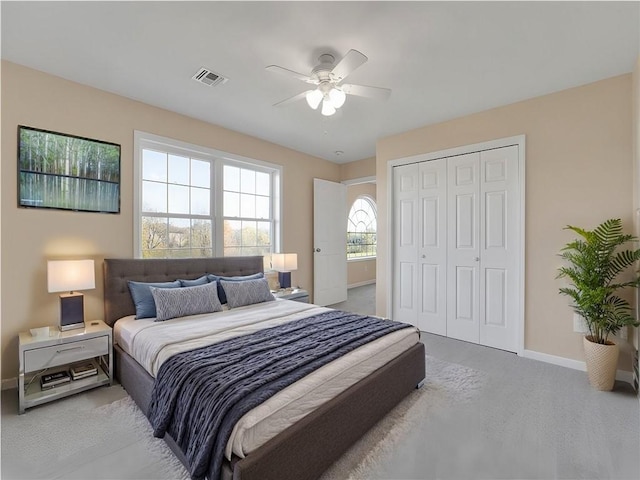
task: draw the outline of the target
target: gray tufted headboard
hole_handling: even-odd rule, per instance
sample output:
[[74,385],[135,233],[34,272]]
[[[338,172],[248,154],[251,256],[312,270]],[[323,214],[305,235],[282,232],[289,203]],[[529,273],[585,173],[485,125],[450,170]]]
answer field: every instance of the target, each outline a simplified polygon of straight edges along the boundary
[[227,276],[246,275],[263,272],[263,256],[242,257],[195,258],[183,259],[104,259],[104,321],[111,326],[120,318],[129,315],[135,314],[135,308],[129,292],[127,281],[160,282],[181,279],[195,279],[207,273]]

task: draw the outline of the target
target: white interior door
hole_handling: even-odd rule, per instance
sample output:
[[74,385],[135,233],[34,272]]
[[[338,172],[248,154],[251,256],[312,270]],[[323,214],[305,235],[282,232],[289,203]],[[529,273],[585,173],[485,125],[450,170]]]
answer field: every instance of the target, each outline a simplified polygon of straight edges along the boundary
[[330,305],[347,300],[347,262],[346,255],[347,233],[346,186],[342,184],[314,178],[314,303],[318,305]]
[[447,336],[475,343],[479,343],[479,269],[480,265],[479,228],[479,153],[472,153],[447,159],[448,167],[448,191],[447,195],[448,211],[448,257],[447,288],[448,292],[447,325]]
[[393,289],[393,319],[417,326],[418,300],[418,267],[417,262],[419,239],[418,226],[419,164],[411,164],[393,168],[394,196],[394,226],[393,230],[394,234]]
[[520,197],[518,193],[518,145],[480,152],[480,206],[482,222],[480,228],[481,265],[480,276],[480,344],[512,351],[516,350],[518,329],[519,292],[518,288],[519,268],[518,247],[520,243],[519,233]]
[[419,225],[420,239],[418,258],[418,327],[424,331],[441,335],[446,335],[447,329],[447,187],[447,159],[442,159],[424,162],[419,164],[419,189],[420,211]]

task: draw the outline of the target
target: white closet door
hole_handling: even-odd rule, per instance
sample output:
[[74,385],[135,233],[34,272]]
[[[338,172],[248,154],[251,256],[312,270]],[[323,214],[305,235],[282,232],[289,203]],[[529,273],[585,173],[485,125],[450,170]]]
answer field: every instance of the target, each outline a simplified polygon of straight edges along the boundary
[[418,296],[417,276],[418,272],[417,257],[419,241],[418,218],[419,170],[418,164],[411,164],[394,168],[394,228],[394,232],[393,293],[393,320],[409,323],[417,326]]
[[424,162],[419,165],[419,174],[420,182],[419,186],[420,216],[419,220],[420,238],[418,261],[418,307],[418,326],[420,330],[446,336],[447,328],[446,304],[447,296],[446,276],[447,264],[447,168],[446,158],[432,161]]
[[447,287],[448,291],[447,322],[447,336],[475,343],[479,343],[479,268],[480,264],[479,227],[480,202],[479,197],[479,152],[448,158],[448,190],[447,194],[448,212],[448,258]]
[[481,263],[480,282],[480,344],[512,351],[516,350],[518,333],[517,318],[519,307],[519,292],[518,288],[519,268],[518,248],[520,244],[519,233],[520,199],[518,194],[518,145],[480,152],[480,181],[482,222],[480,228]]

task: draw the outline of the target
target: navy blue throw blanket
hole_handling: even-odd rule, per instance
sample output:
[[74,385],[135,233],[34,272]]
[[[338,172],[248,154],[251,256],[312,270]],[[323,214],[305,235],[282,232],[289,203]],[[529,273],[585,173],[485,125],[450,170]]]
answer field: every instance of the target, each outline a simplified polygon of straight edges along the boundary
[[148,415],[157,438],[169,433],[182,450],[187,460],[190,473],[193,479],[219,480],[225,448],[235,424],[246,413],[292,383],[337,358],[375,339],[397,330],[412,327],[411,325],[334,310],[224,341],[205,347],[174,355],[163,363],[156,378]]

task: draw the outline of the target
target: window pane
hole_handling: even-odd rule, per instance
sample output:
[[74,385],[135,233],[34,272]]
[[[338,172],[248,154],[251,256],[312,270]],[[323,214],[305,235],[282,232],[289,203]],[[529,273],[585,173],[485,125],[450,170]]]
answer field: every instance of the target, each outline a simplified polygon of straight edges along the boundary
[[256,244],[259,246],[270,246],[271,244],[270,226],[270,222],[257,222],[257,239]]
[[242,248],[238,247],[225,247],[224,250],[224,256],[241,256],[243,255],[242,250]]
[[167,153],[144,149],[142,152],[142,178],[145,180],[166,181],[167,175]]
[[211,191],[209,189],[199,188],[195,188],[191,187],[191,214],[198,215],[210,215],[210,195]]
[[167,212],[167,188],[166,184],[147,181],[143,181],[142,204],[142,210],[148,212]]
[[347,226],[347,258],[372,257],[376,256],[376,246],[377,242],[376,233],[376,217],[374,205],[367,197],[360,197],[354,201],[350,211]]
[[242,223],[242,246],[256,246],[257,229],[256,222],[244,221]]
[[240,192],[240,169],[236,167],[225,165],[223,170],[224,172],[223,180],[224,182],[223,189],[229,191]]
[[168,155],[168,183],[174,183],[184,185],[189,185],[189,158],[175,155]]
[[240,217],[240,196],[238,193],[230,192],[225,191],[223,199],[223,215],[226,217]]
[[189,214],[189,187],[174,185],[168,185],[168,209],[169,213]]
[[190,219],[169,218],[169,228],[168,226],[169,240],[168,246],[170,249],[181,248],[188,248],[190,245]]
[[270,183],[271,177],[269,174],[261,172],[256,172],[256,194],[261,195],[270,196]]
[[256,218],[269,219],[270,217],[270,201],[269,197],[264,197],[258,196],[255,198],[256,204]]
[[242,244],[241,225],[241,221],[229,220],[224,220],[224,230],[223,234],[224,238],[224,247],[233,246],[239,246]]
[[255,195],[241,194],[241,211],[240,216],[247,218],[255,218],[256,216]]
[[209,220],[191,220],[191,244],[193,256],[201,257],[210,256],[212,249],[212,222]]
[[255,171],[246,169],[241,169],[241,192],[245,193],[256,194],[256,186]]
[[141,226],[142,226],[141,245],[143,251],[166,248],[167,242],[167,229],[168,219],[166,218],[150,217],[142,217]]
[[191,161],[191,185],[206,188],[210,188],[210,162],[193,159]]

